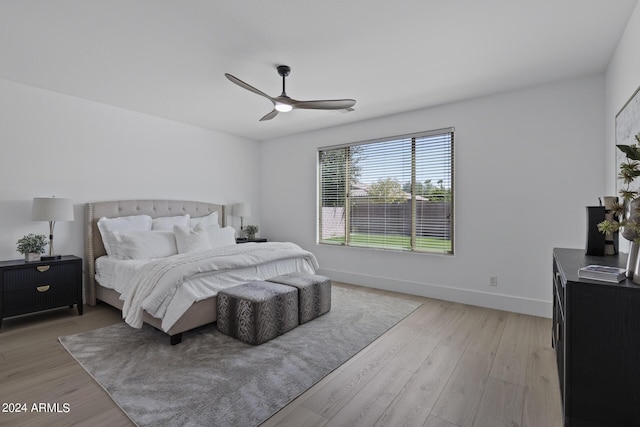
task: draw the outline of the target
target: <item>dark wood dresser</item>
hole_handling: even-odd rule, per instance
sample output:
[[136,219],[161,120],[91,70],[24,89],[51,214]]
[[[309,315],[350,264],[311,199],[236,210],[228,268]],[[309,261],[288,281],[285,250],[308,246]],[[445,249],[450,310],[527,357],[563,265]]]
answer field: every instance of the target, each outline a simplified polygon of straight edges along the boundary
[[578,269],[591,264],[622,267],[626,266],[626,254],[611,256],[586,256],[584,250],[555,248],[553,252],[553,320],[552,343],[556,351],[561,395],[563,402],[565,426],[577,427],[614,426],[640,426],[640,286],[635,284],[629,278],[619,284],[578,278]]
[[26,262],[22,260],[4,261],[0,262],[0,327],[3,318],[59,307],[77,305],[78,312],[81,316],[83,311],[82,290],[82,258],[74,256],[64,256],[57,260]]

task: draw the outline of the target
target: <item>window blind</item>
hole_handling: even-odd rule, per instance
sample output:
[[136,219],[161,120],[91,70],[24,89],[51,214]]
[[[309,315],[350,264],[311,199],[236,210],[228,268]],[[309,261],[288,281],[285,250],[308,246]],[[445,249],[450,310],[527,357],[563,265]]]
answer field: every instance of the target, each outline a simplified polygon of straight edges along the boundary
[[318,242],[322,244],[344,245],[419,252],[453,253],[453,156],[454,128],[439,130],[338,146],[320,148],[318,152]]

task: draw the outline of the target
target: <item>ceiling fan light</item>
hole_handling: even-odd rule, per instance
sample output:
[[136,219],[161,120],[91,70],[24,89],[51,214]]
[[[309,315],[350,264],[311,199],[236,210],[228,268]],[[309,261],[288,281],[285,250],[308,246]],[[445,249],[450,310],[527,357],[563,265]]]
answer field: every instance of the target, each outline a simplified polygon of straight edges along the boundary
[[292,110],[293,108],[291,105],[285,104],[278,102],[276,102],[275,105],[275,109],[280,112],[288,112]]

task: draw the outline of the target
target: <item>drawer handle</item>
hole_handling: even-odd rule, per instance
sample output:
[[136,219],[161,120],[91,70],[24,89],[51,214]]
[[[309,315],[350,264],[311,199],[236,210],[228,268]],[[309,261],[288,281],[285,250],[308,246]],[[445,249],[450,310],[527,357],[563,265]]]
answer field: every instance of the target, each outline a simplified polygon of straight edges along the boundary
[[561,337],[562,329],[560,323],[557,323],[557,339],[558,341],[562,341],[562,335]]
[[42,285],[44,286],[40,286],[36,287],[37,291],[42,293],[48,291],[50,289],[50,285]]
[[49,270],[50,269],[50,265],[46,265],[42,266],[38,266],[36,267],[39,272],[45,272]]

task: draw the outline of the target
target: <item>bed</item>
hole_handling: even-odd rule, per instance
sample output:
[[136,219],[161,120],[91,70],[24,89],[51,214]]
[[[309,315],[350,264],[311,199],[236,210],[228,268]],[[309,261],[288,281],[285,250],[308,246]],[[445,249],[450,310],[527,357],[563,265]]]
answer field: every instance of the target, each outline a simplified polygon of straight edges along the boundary
[[[168,334],[172,345],[180,343],[184,332],[217,321],[217,288],[239,285],[245,281],[266,279],[274,275],[295,271],[315,272],[317,262],[312,254],[290,243],[252,243],[236,245],[233,238],[233,245],[186,254],[182,253],[164,258],[147,261],[130,261],[137,270],[127,275],[107,276],[107,268],[111,263],[113,256],[108,256],[98,224],[101,218],[117,220],[134,216],[149,216],[155,222],[187,215],[194,221],[215,218],[217,222],[216,227],[227,230],[225,205],[202,202],[167,200],[124,200],[87,203],[85,207],[86,217],[86,263],[87,303],[92,306],[101,301],[122,310],[125,321],[135,327],[140,327],[142,323],[146,323]],[[120,289],[120,286],[129,286],[129,281],[144,282],[138,288],[153,287],[148,278],[157,272],[175,268],[179,274],[184,265],[193,267],[180,277],[188,277],[181,283],[177,284],[176,290],[164,293],[172,295],[163,302],[163,310],[172,304],[181,308],[177,311],[168,309],[166,314],[156,307],[152,309],[142,309],[138,307],[139,315],[133,316],[130,306],[135,299],[133,291]],[[224,267],[213,267],[205,262],[225,260]],[[116,283],[107,283],[106,277],[114,277]],[[137,319],[131,323],[129,317]]]

